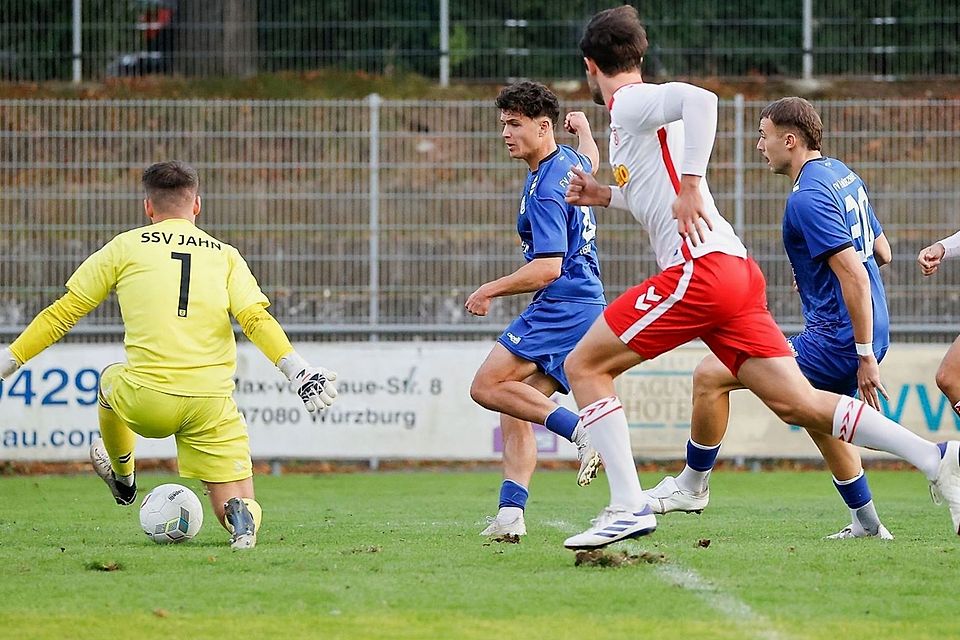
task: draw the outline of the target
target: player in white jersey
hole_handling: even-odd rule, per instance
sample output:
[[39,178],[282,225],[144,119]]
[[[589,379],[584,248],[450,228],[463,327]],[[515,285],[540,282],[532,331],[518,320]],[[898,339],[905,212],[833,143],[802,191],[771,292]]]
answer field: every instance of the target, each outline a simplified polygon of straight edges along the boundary
[[[786,203],[782,225],[783,241],[802,303],[805,329],[788,339],[803,374],[816,388],[860,397],[877,410],[886,396],[880,377],[879,363],[887,352],[889,341],[889,318],[880,267],[892,258],[889,244],[868,197],[865,183],[841,161],[820,154],[824,128],[815,107],[800,97],[785,97],[766,106],[760,114],[758,148],[773,173],[789,176],[792,189]],[[693,405],[685,468],[676,477],[668,476],[646,493],[656,514],[674,511],[701,512],[709,502],[709,478],[727,427],[730,392],[743,386],[715,356],[707,355],[693,373]],[[832,473],[834,485],[849,509],[851,522],[828,539],[845,539],[873,536],[888,540],[893,537],[880,521],[857,448],[822,433],[809,432]]]
[[618,187],[601,186],[587,173],[577,170],[566,197],[571,204],[626,207],[648,229],[661,273],[628,290],[609,305],[566,360],[566,372],[580,410],[581,427],[586,428],[605,465],[611,494],[610,503],[587,530],[564,541],[570,549],[596,548],[655,531],[656,520],[641,489],[631,451],[627,419],[614,388],[614,379],[626,370],[699,337],[737,378],[785,422],[897,455],[920,469],[931,483],[933,494],[948,501],[955,533],[960,529],[960,441],[938,444],[926,441],[854,398],[814,389],[802,374],[784,338],[766,307],[764,277],[728,224],[719,216],[703,177],[716,134],[717,98],[711,92],[679,82],[656,86],[643,84],[640,69],[647,41],[635,7],[623,6],[595,14],[579,42],[584,56],[588,83],[595,101],[611,108],[611,156]]
[[[622,85],[606,102],[610,112],[610,161],[618,188],[612,191],[615,201],[609,205],[629,209],[635,219],[647,229],[660,268],[664,270],[685,262],[676,221],[668,214],[686,180],[690,199],[700,196],[702,216],[709,228],[699,230],[686,248],[694,259],[717,251],[744,259],[748,253],[730,225],[719,213],[704,177],[712,145],[702,142],[712,140],[716,129],[717,99],[715,95],[698,87],[681,83],[657,85],[639,82]],[[695,231],[696,222],[687,231]]]
[[[956,413],[960,415],[960,337],[951,346],[944,356],[936,373],[936,382],[942,393],[948,398]],[[937,272],[943,260],[960,256],[960,231],[921,250],[917,259],[922,275],[926,277],[931,276]]]

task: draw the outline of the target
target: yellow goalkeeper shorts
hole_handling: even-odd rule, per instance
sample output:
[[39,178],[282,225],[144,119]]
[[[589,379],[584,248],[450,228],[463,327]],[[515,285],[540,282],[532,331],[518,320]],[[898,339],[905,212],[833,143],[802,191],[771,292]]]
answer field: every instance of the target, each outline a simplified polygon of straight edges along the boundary
[[147,438],[162,438],[174,436],[177,444],[179,475],[211,482],[229,482],[252,477],[252,465],[246,424],[232,397],[192,397],[171,395],[132,383],[124,376],[125,364],[115,364],[106,368],[101,375],[99,397],[101,404],[112,410],[136,433]]

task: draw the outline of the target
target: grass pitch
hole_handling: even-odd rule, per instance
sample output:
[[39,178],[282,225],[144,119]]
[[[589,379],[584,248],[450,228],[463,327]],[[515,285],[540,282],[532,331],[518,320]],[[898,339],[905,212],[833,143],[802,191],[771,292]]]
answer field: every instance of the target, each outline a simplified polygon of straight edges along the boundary
[[[616,562],[574,564],[574,554],[562,548],[563,538],[584,528],[607,501],[603,475],[591,488],[578,489],[572,471],[536,474],[527,511],[528,535],[518,544],[488,543],[477,534],[496,507],[499,476],[493,473],[418,472],[257,478],[257,490],[266,517],[256,550],[232,553],[206,502],[206,522],[198,538],[184,545],[157,546],[139,532],[136,508],[117,508],[97,477],[0,477],[0,638],[483,638],[642,638],[895,639],[960,637],[955,613],[960,541],[951,534],[947,510],[931,505],[922,476],[906,472],[871,472],[870,478],[881,516],[897,540],[825,541],[821,538],[845,525],[847,513],[824,472],[717,473],[713,476],[711,505],[703,515],[672,514],[661,518],[656,534],[612,547]],[[179,481],[199,492],[198,484],[146,473],[139,478],[142,493],[163,482]],[[660,477],[644,473],[643,486],[652,486]]]

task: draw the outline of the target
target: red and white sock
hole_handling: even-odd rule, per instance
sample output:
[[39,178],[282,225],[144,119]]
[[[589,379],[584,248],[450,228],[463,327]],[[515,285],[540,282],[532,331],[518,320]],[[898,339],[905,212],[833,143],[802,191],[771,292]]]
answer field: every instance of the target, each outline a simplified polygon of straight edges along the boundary
[[620,401],[615,395],[598,400],[580,411],[580,426],[588,430],[591,443],[599,453],[603,463],[610,490],[610,506],[632,510],[640,510],[647,502],[643,495],[632,453],[627,420]]
[[893,454],[917,467],[930,480],[935,480],[938,471],[941,457],[940,449],[937,444],[924,439],[889,419],[859,400],[842,395],[835,410],[833,421],[833,436],[849,443]]

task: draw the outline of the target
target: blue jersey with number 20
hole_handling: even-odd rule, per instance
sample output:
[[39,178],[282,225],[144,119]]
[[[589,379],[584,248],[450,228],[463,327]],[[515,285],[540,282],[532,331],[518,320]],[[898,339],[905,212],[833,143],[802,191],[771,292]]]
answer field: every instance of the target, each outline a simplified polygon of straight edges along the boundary
[[836,354],[856,357],[852,323],[841,291],[840,282],[827,262],[829,257],[852,246],[859,255],[869,276],[873,306],[873,350],[882,357],[889,343],[889,320],[883,284],[873,252],[875,238],[882,234],[882,228],[871,205],[862,179],[837,159],[825,157],[808,161],[804,166],[787,201],[782,226],[784,245],[792,266],[801,300],[806,327],[804,332]]
[[564,200],[574,165],[588,172],[592,169],[588,160],[567,145],[559,145],[557,150],[540,162],[537,170],[529,172],[521,199],[517,226],[524,258],[529,262],[536,258],[563,257],[560,277],[536,294],[535,300],[541,297],[557,300],[604,303],[603,288],[600,279],[600,269],[595,245],[596,223],[592,209],[568,204]]

